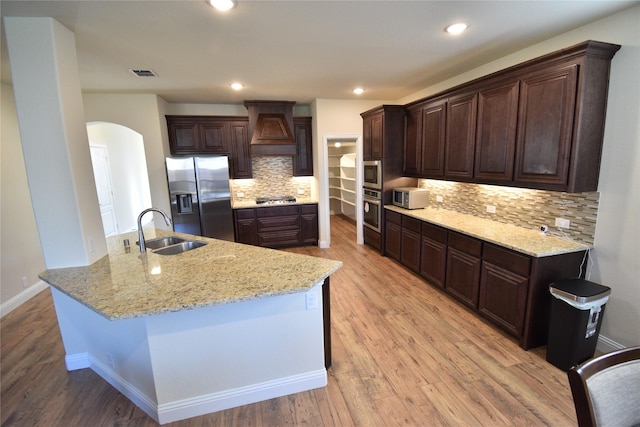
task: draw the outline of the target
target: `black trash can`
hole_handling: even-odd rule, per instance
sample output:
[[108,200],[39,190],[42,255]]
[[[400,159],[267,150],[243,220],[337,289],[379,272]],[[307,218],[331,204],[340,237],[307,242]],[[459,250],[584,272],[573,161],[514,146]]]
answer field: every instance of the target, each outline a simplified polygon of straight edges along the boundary
[[572,366],[577,365],[593,357],[598,338],[605,307],[611,288],[582,279],[565,279],[550,283],[549,288],[552,298],[546,359],[550,363],[564,371],[568,371]]

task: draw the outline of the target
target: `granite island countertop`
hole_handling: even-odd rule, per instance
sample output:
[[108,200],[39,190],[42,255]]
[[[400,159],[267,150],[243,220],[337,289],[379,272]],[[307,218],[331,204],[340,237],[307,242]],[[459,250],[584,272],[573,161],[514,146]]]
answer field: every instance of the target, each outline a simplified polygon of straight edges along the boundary
[[396,212],[455,231],[534,257],[543,257],[575,252],[583,251],[592,247],[583,243],[550,234],[543,235],[537,230],[528,229],[487,219],[443,209],[429,208],[410,210],[391,205],[384,205],[385,209]]
[[[145,240],[169,235],[208,242],[205,246],[176,255],[159,255],[148,249],[146,253],[141,253],[137,244],[137,231],[107,238],[108,254],[89,266],[47,269],[38,276],[45,282],[110,320],[116,320],[155,315],[307,291],[319,283],[342,266],[342,262],[203,237],[150,228],[145,230]],[[125,251],[123,240],[128,238],[131,243],[130,252]]]

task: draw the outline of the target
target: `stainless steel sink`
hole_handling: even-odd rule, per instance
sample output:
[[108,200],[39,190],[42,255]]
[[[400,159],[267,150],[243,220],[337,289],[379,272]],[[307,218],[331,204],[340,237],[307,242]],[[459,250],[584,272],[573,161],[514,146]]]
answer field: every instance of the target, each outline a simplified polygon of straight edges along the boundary
[[198,241],[189,241],[191,240],[184,241],[160,248],[153,251],[154,253],[162,255],[174,255],[195,249],[206,245],[206,242]]
[[168,246],[183,242],[186,240],[175,236],[167,236],[165,237],[156,238],[148,240],[145,240],[146,247],[153,250],[162,248]]

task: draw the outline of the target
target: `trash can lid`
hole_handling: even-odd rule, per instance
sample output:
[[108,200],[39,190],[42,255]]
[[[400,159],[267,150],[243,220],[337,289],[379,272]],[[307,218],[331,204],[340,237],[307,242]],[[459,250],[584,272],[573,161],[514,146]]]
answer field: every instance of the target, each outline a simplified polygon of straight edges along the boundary
[[583,279],[574,278],[572,279],[564,279],[556,281],[550,284],[550,292],[580,303],[585,303],[597,300],[609,295],[612,291],[609,287],[594,283]]

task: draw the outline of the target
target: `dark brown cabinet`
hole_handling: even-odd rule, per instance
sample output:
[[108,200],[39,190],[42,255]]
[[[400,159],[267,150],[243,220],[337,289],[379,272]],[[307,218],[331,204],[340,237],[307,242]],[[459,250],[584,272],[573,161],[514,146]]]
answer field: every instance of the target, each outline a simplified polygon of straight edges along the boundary
[[406,216],[402,216],[401,250],[401,263],[410,269],[415,272],[419,272],[420,268],[421,240],[421,222],[417,219]]
[[318,217],[317,204],[306,204],[302,205],[293,205],[238,209],[234,210],[236,242],[266,247],[274,248],[312,244],[317,245],[318,237]]
[[379,111],[363,118],[363,156],[365,161],[372,160],[382,160],[383,154],[384,122],[384,111]]
[[249,149],[249,132],[248,119],[244,117],[222,116],[166,116],[167,121],[170,149],[171,154],[176,155],[221,154],[230,156],[230,177],[236,179],[252,177],[251,160]]
[[[423,178],[444,178],[448,180],[507,185],[528,188],[572,192],[597,191],[604,130],[610,63],[620,46],[596,41],[587,41],[469,82],[410,104],[406,106],[405,175]],[[441,150],[443,122],[446,126],[444,138],[444,155]],[[446,120],[438,116],[446,109]],[[444,171],[439,167],[444,160]],[[427,113],[433,114],[428,122]]]
[[552,70],[534,74],[521,80],[519,125],[517,135],[515,179],[516,183],[546,186],[556,186],[560,189],[568,183],[569,162],[571,151],[573,121],[576,103],[576,86],[578,75],[578,65],[573,63]]
[[516,336],[521,336],[523,332],[531,262],[529,257],[489,244],[485,244],[481,271],[480,294],[478,308],[481,314],[498,324],[504,329]]
[[444,178],[445,159],[446,117],[447,105],[446,98],[418,104],[408,108],[406,134],[404,149],[404,175],[428,178]]
[[475,147],[477,104],[477,93],[457,95],[448,99],[447,104],[447,112],[445,152],[445,178],[461,181],[470,181],[473,177],[473,171]]
[[385,255],[389,256],[397,261],[401,260],[402,230],[401,222],[402,220],[402,215],[391,211],[387,211],[385,226]]
[[312,134],[312,117],[293,117],[294,131],[293,131],[296,142],[296,154],[293,159],[293,176],[313,176]]
[[478,110],[474,174],[475,178],[482,181],[499,183],[512,181],[513,177],[516,139],[516,131],[518,110],[519,82],[516,80],[501,84],[479,91],[478,98]]
[[[497,326],[519,339],[521,348],[528,349],[546,344],[550,303],[549,284],[558,279],[576,276],[586,255],[584,251],[541,257],[533,257],[412,217],[388,209],[386,222],[387,234],[385,253],[411,270],[417,272],[429,283],[443,290],[451,296],[489,320]],[[416,270],[416,256],[419,262]],[[417,229],[416,222],[422,227]]]
[[440,227],[427,223],[422,223],[421,259],[420,266],[420,273],[428,282],[441,288],[445,287],[445,279],[447,256],[447,251],[448,231]]
[[454,232],[449,232],[448,244],[445,290],[459,300],[470,307],[476,308],[478,304],[480,271],[482,247],[482,242],[476,239]]

